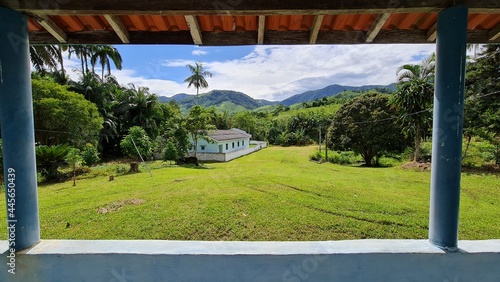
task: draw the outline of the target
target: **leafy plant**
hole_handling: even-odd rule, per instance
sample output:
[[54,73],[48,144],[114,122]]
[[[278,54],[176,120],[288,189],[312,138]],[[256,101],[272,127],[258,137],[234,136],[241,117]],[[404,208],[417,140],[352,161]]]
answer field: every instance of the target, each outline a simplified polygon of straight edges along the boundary
[[163,154],[163,160],[166,161],[170,161],[170,164],[178,158],[178,153],[173,143],[169,141],[168,143],[167,141],[166,147]]
[[66,156],[66,160],[70,166],[73,172],[72,179],[73,177],[73,186],[76,186],[76,169],[78,165],[82,162],[82,158],[80,154],[80,150],[72,147]]
[[71,149],[72,148],[65,144],[59,145],[47,146],[43,145],[36,148],[36,160],[39,171],[46,181],[60,180],[61,176],[57,169],[65,162],[67,156]]
[[96,164],[100,161],[99,153],[96,147],[95,147],[91,144],[86,144],[81,153],[82,160],[82,164],[88,166],[92,166]]
[[134,126],[129,129],[129,134],[121,141],[120,146],[126,155],[132,158],[139,159],[138,151],[144,159],[150,159],[152,155],[153,144],[150,138],[146,133],[145,130],[138,126]]

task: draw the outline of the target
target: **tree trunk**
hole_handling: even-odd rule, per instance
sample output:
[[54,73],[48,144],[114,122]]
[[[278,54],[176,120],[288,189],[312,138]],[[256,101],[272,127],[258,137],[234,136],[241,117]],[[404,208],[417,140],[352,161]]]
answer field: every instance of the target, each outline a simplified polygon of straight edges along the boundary
[[76,167],[73,167],[73,186],[76,186]]
[[466,158],[469,146],[470,146],[470,142],[471,142],[472,135],[468,135],[470,136],[467,136],[467,141],[465,150],[462,156],[462,161]]
[[130,163],[130,172],[139,172],[139,164],[137,162],[134,162]]
[[420,148],[421,143],[420,130],[419,126],[416,126],[415,133],[415,140],[414,159],[415,162],[419,162],[420,160]]

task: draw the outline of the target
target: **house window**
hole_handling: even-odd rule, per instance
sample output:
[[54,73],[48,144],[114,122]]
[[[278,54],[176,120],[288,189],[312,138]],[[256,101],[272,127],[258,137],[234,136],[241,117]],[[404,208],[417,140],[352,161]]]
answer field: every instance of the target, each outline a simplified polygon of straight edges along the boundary
[[226,150],[228,150],[229,146],[228,145],[230,144],[226,143],[225,146]]
[[244,139],[242,142],[242,146],[244,146]]
[[200,147],[202,151],[205,150],[205,145],[200,145]]
[[232,148],[236,147],[235,146],[234,142],[232,142]]
[[237,144],[238,148],[240,146],[240,142],[238,140]]

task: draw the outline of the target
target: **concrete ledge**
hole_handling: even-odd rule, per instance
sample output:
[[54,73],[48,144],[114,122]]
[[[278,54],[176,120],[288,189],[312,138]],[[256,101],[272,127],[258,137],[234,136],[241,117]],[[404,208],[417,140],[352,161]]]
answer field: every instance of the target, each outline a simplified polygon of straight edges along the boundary
[[450,281],[500,281],[500,240],[470,241],[459,242],[460,252],[448,253],[432,245],[426,240],[367,240],[300,242],[228,242],[137,240],[99,240],[95,241],[79,240],[45,240],[32,248],[16,254],[16,275],[8,274],[7,241],[0,241],[0,250],[2,254],[0,270],[0,281],[295,281]]

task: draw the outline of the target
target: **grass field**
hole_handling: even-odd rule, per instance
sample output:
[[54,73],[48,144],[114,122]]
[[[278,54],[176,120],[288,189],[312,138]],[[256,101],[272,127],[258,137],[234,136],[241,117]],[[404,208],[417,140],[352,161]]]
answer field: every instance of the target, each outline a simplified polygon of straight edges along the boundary
[[[227,163],[208,164],[202,169],[173,166],[152,170],[153,178],[147,172],[118,176],[111,182],[107,176],[79,180],[74,188],[71,182],[39,186],[39,203],[42,239],[172,239],[179,240],[328,240],[371,238],[427,238],[430,173],[404,170],[398,167],[386,168],[369,168],[316,163],[308,161],[308,156],[314,151],[313,147],[272,147]],[[500,179],[494,175],[464,174],[462,178],[462,190],[459,239],[479,239],[500,238],[500,225],[497,218],[500,213]],[[5,211],[0,216],[0,237],[7,239]],[[5,195],[0,196],[0,207],[5,210]]]

